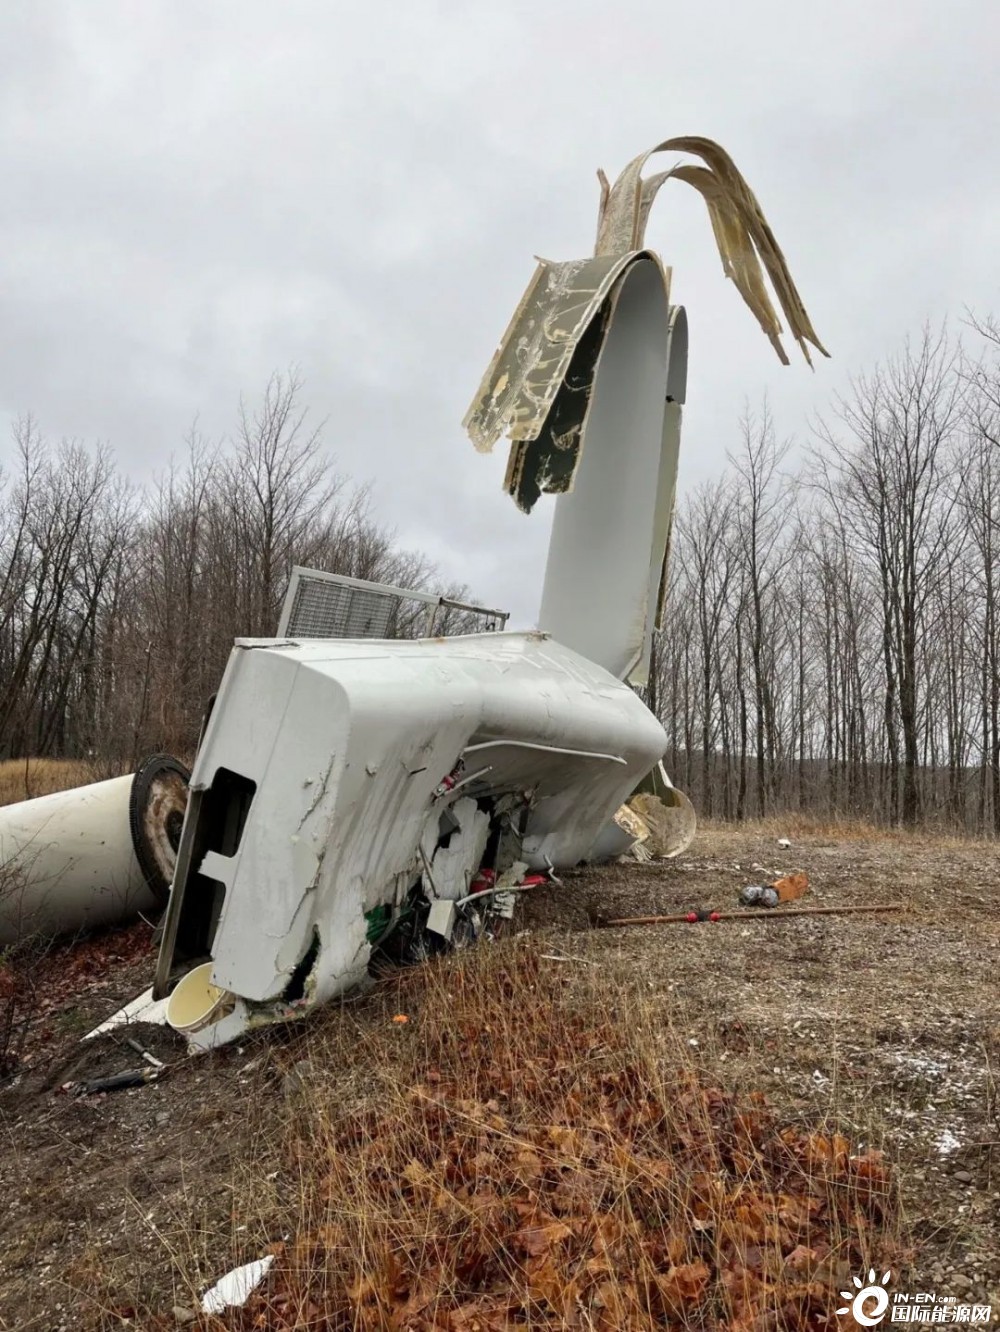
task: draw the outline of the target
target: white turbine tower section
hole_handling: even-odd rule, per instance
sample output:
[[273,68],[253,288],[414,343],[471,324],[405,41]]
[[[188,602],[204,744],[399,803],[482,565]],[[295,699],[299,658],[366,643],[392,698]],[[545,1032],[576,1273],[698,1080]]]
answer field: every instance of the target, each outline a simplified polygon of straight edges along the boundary
[[82,930],[122,920],[141,911],[161,910],[166,902],[187,796],[187,769],[171,756],[159,755],[146,760],[137,773],[0,807],[0,947],[30,935],[44,938],[71,930]]

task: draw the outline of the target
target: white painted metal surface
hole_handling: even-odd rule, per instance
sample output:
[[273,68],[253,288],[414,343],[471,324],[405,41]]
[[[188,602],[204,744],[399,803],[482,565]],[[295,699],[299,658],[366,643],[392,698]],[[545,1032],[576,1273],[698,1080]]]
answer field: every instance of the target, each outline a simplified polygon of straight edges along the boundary
[[[370,954],[365,915],[381,903],[399,904],[414,883],[423,878],[428,898],[459,898],[481,863],[486,830],[475,805],[530,792],[531,809],[524,832],[523,859],[532,867],[572,865],[587,857],[607,821],[666,748],[663,729],[629,688],[600,667],[543,635],[513,633],[416,642],[238,641],[230,660],[191,778],[193,809],[203,808],[220,768],[253,782],[254,790],[237,845],[227,854],[196,850],[182,890],[178,876],[167,919],[157,992],[167,988],[172,942],[188,913],[198,916],[198,893],[225,892],[216,928],[204,942],[214,961],[212,980],[251,1005],[248,1021],[274,1019],[298,967],[309,960],[302,1001],[308,1005],[330,998],[364,979]],[[462,761],[464,775],[449,789],[444,781]],[[185,827],[184,841],[197,842],[194,815]]]
[[178,833],[184,805],[178,786],[179,764],[159,757],[151,762],[172,764],[166,775],[144,768],[138,773],[0,807],[0,946],[29,934],[52,935],[118,921],[145,910],[153,911],[164,904],[173,862],[173,848],[167,835],[167,821],[174,814]]

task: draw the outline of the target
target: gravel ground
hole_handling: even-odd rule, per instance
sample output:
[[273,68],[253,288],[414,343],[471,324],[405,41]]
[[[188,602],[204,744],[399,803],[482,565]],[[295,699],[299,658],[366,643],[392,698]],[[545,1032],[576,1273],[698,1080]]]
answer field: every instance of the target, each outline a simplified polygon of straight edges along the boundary
[[[664,1016],[720,1084],[762,1089],[788,1120],[837,1121],[854,1141],[882,1147],[898,1166],[916,1288],[1000,1307],[1000,1116],[998,1108],[1000,930],[995,850],[991,845],[925,838],[802,836],[786,851],[759,830],[704,829],[684,859],[664,864],[620,864],[565,874],[564,883],[526,898],[517,924],[569,979],[591,968],[662,997]],[[166,1313],[192,1308],[199,1283],[209,1284],[253,1242],[236,1201],[253,1187],[260,1245],[275,1237],[292,1202],[280,1193],[281,1142],[272,1127],[293,1098],[303,1039],[301,1030],[275,1030],[211,1056],[190,1060],[168,1032],[138,1032],[171,1071],[154,1084],[101,1097],[74,1097],[58,1090],[62,1082],[133,1068],[139,1057],[111,1036],[80,1050],[79,1033],[148,983],[152,953],[126,950],[111,948],[105,968],[80,967],[82,992],[64,994],[32,1025],[17,1075],[0,1094],[0,1194],[6,1202],[0,1269],[0,1328],[44,1330],[138,1326],[131,1303],[136,1291]],[[801,907],[892,903],[902,910],[882,915],[777,919],[777,913],[749,912],[734,922],[595,929],[593,918],[734,908],[739,887],[795,870],[807,871],[812,883]],[[381,1019],[384,1002],[376,993],[353,1008]],[[332,1009],[307,1024],[336,1023]],[[71,973],[70,955],[51,964]]]

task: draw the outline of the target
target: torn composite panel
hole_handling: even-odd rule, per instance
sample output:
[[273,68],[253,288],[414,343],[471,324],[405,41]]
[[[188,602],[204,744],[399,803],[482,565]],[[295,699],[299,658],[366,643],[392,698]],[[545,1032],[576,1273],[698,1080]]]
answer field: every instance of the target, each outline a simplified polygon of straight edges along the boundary
[[422,862],[425,867],[424,878],[429,896],[456,901],[467,895],[472,877],[482,862],[491,830],[490,815],[481,809],[473,798],[461,796],[448,810],[443,811],[436,827],[433,819],[428,820],[422,844]]
[[[731,279],[783,363],[788,359],[781,342],[782,327],[768,291],[768,279],[793,336],[809,362],[809,345],[825,355],[774,235],[751,188],[730,157],[717,143],[701,136],[680,136],[663,141],[629,161],[612,186],[602,174],[595,256],[564,262],[540,261],[518,305],[463,422],[476,448],[487,452],[504,433],[512,440],[504,486],[524,512],[529,512],[542,492],[565,494],[572,491],[590,406],[590,393],[614,301],[630,265],[650,259],[663,271],[665,296],[669,297],[669,271],[644,243],[651,208],[662,186],[674,178],[694,187],[704,198],[725,275]],[[643,180],[642,171],[651,157],[667,151],[698,156],[704,165],[679,164]],[[615,447],[628,449],[628,439],[618,442]]]
[[[717,143],[702,136],[673,137],[640,154],[625,166],[612,187],[602,180],[595,254],[609,256],[639,249],[645,244],[645,231],[652,205],[662,185],[674,178],[695,187],[705,201],[725,276],[731,279],[783,363],[789,363],[780,340],[782,329],[767,290],[766,274],[786,318],[790,332],[810,364],[809,344],[828,357],[814,330],[780,248],[756,196],[728,153]],[[687,153],[701,158],[704,165],[679,164],[644,180],[641,173],[651,157],[664,152]]]
[[665,294],[669,295],[669,275],[650,251],[557,263],[540,261],[463,422],[477,449],[486,452],[506,433],[512,441],[504,485],[523,512],[530,513],[541,493],[564,493],[572,488],[596,370],[620,278],[637,262],[652,261],[661,271]]

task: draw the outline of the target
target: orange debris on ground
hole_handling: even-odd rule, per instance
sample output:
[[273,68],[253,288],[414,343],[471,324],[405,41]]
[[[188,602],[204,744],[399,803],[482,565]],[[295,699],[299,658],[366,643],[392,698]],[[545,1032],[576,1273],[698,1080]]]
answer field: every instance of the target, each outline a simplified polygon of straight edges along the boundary
[[805,894],[809,886],[809,881],[806,874],[801,872],[779,878],[771,885],[777,893],[780,902],[787,902],[799,899]]

